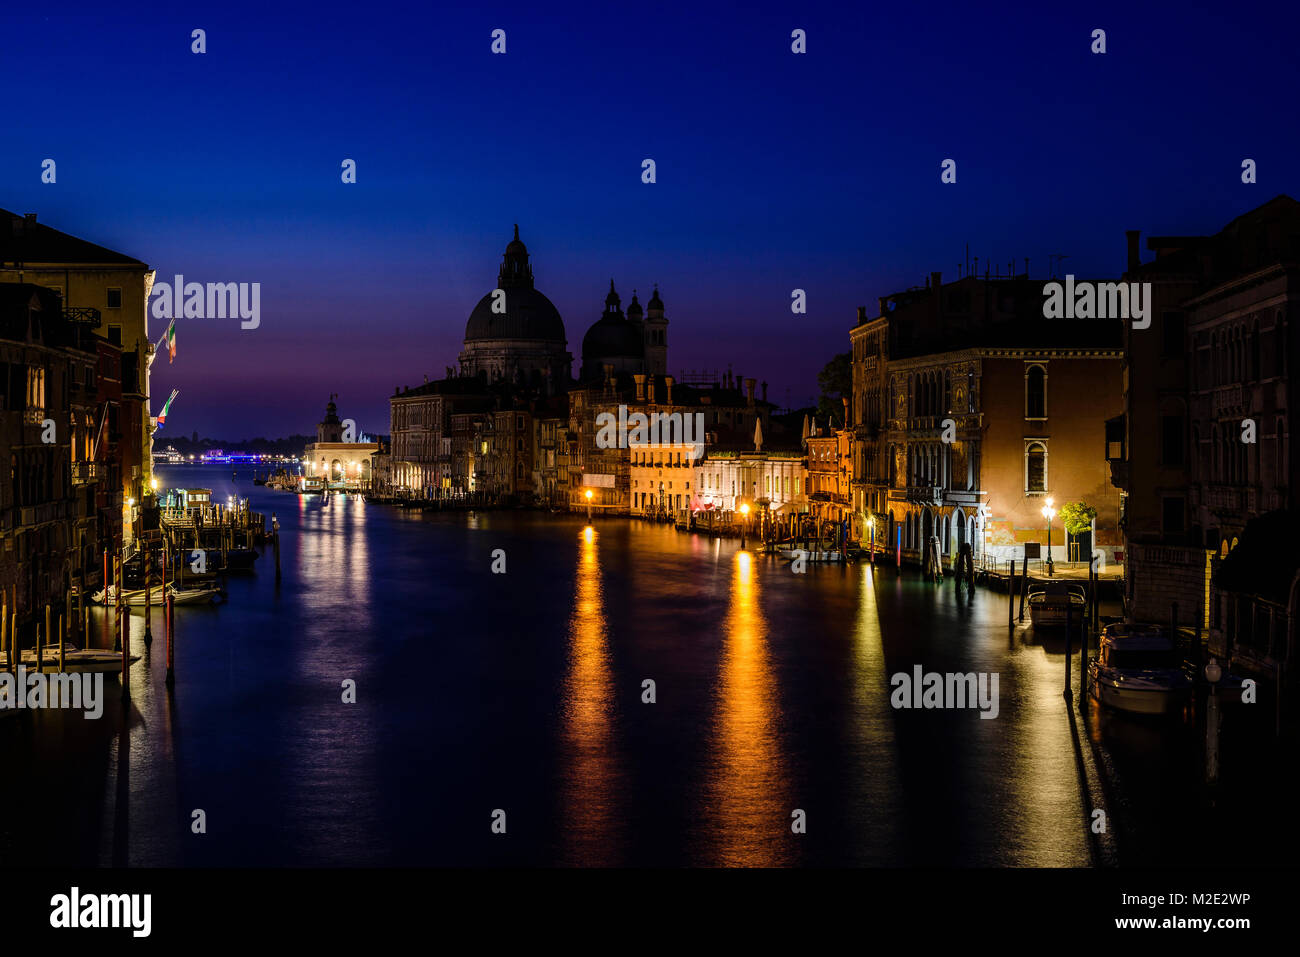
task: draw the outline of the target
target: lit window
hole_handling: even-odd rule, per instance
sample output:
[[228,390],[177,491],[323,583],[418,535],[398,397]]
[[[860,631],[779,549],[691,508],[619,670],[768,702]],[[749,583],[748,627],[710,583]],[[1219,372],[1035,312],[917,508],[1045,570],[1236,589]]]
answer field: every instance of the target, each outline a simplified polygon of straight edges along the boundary
[[1047,453],[1046,446],[1040,442],[1030,442],[1026,448],[1025,459],[1025,487],[1027,493],[1045,493],[1047,489]]

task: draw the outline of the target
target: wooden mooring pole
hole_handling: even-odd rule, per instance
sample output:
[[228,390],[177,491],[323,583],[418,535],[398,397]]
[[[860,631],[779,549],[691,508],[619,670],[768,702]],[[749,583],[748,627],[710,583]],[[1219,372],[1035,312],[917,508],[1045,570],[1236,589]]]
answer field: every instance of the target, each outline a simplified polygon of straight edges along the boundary
[[174,688],[174,597],[168,594],[165,599],[165,628],[167,652],[167,662],[165,682],[166,686],[169,690]]
[[152,645],[151,624],[151,611],[152,607],[151,600],[152,589],[151,568],[151,552],[147,548],[143,556],[144,569],[145,601],[145,616],[144,643],[147,649]]

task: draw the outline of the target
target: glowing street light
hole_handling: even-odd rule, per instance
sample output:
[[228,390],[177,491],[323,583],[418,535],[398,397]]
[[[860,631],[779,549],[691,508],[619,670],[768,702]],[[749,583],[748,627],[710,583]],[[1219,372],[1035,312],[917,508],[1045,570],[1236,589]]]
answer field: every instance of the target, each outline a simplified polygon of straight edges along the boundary
[[1052,559],[1051,542],[1051,524],[1056,512],[1053,507],[1053,499],[1049,497],[1041,511],[1047,522],[1047,564],[1049,577],[1054,575],[1054,564]]
[[750,510],[749,505],[747,503],[740,505],[740,510],[742,517],[742,533],[741,550],[746,550],[746,535],[748,514]]
[[592,503],[593,493],[591,489],[587,489],[585,492],[585,496],[587,501],[587,516],[589,523],[592,519]]

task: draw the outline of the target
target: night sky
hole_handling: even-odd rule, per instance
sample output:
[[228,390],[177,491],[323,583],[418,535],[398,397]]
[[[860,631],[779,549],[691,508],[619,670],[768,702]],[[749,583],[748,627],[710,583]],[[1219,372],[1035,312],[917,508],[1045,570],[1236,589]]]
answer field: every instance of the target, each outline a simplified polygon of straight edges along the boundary
[[[166,3],[86,16],[7,11],[3,62],[9,108],[0,166],[0,206],[149,262],[161,280],[261,282],[261,328],[243,332],[235,320],[179,320],[177,362],[154,362],[154,412],[173,387],[182,391],[159,438],[192,432],[230,439],[313,431],[330,391],[364,430],[388,432],[388,395],[454,365],[470,309],[492,287],[514,222],[530,250],[538,287],[561,309],[577,371],[583,333],[598,317],[612,276],[625,300],[659,282],[669,318],[670,371],[728,368],[770,382],[770,399],[802,405],[816,392],[815,372],[847,344],[857,306],[923,281],[932,269],[953,280],[966,253],[1045,277],[1051,252],[1078,275],[1117,275],[1124,267],[1126,227],[1159,234],[1211,232],[1281,192],[1300,197],[1300,137],[1293,108],[1296,12],[1288,4],[1201,14],[1190,4],[1028,4],[996,15],[978,4],[780,4],[716,13],[699,4],[494,5],[465,13],[435,7],[320,2],[283,15],[270,5],[200,4],[180,15]],[[808,291],[808,315],[791,315],[791,289]],[[957,159],[958,184],[940,184],[940,162]],[[1242,159],[1258,161],[1258,185],[1240,183]],[[492,29],[507,30],[507,55],[490,54]],[[342,159],[358,161],[358,184],[340,183]],[[808,54],[790,52],[792,29],[807,30]],[[57,184],[40,183],[43,158],[58,161]],[[1107,54],[1089,52],[1094,27],[1107,30]],[[207,30],[207,54],[190,53],[193,28]],[[642,159],[656,160],[658,183],[641,183]]]

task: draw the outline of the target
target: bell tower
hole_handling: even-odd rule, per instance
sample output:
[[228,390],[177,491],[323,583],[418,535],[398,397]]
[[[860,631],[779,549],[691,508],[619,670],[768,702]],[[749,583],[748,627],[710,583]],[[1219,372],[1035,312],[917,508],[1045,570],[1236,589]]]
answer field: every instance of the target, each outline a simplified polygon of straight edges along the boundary
[[664,314],[664,306],[656,284],[651,298],[647,303],[643,329],[647,372],[652,375],[666,375],[668,362],[667,326],[668,322]]

